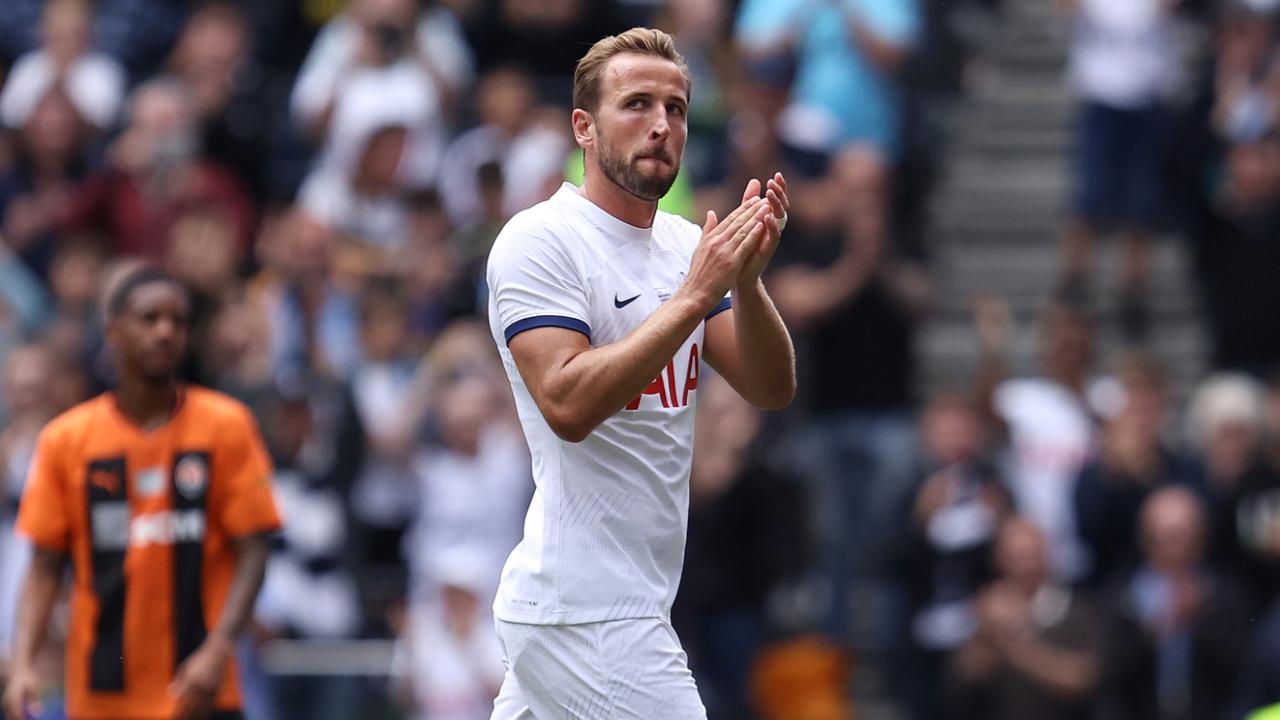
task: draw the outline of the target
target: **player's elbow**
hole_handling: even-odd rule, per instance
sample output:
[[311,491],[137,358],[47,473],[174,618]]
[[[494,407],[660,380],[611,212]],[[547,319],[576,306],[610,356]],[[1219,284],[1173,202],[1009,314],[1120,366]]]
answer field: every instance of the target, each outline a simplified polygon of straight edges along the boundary
[[559,407],[549,409],[544,413],[544,417],[552,431],[562,440],[572,443],[580,443],[587,438],[599,423],[593,422],[582,413],[571,408]]
[[794,399],[796,391],[794,379],[789,385],[784,385],[771,389],[752,401],[758,408],[768,411],[779,411],[788,407]]
[[780,373],[771,382],[758,384],[755,389],[754,397],[748,398],[754,405],[763,410],[770,411],[778,411],[787,408],[795,398],[797,385],[794,369],[790,372]]

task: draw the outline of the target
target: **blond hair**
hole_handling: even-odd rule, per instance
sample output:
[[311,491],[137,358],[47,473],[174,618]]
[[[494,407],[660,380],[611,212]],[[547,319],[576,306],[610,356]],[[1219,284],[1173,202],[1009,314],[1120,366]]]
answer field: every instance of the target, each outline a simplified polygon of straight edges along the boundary
[[676,49],[674,39],[668,33],[652,28],[635,27],[617,35],[608,36],[596,42],[578,62],[575,69],[573,87],[573,107],[591,112],[597,110],[600,100],[600,85],[604,69],[610,59],[621,53],[632,53],[655,56],[671,61],[678,66],[686,82],[686,93],[691,92],[691,80],[685,60]]

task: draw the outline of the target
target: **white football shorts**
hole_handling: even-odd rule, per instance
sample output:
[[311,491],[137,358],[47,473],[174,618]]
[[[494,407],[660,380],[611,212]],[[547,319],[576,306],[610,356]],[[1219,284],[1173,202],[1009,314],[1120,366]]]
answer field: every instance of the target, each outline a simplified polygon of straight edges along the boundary
[[505,678],[495,703],[492,720],[706,720],[706,714],[684,652],[669,621],[658,618],[640,618],[571,625],[533,625],[495,621],[506,664]]

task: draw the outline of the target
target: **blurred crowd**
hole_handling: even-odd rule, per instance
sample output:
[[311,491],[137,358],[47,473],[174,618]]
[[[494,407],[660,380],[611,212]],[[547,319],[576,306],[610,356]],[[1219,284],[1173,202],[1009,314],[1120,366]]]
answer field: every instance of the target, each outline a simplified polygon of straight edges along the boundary
[[[1070,39],[1069,80],[1078,105],[1073,214],[1064,221],[1062,277],[1037,316],[1042,365],[1035,376],[1010,376],[1011,310],[999,297],[975,301],[972,326],[982,353],[969,385],[923,397],[917,384],[916,334],[934,308],[925,207],[937,182],[952,110],[986,75],[991,29],[1008,9],[996,0],[241,0],[5,0],[0,6],[0,678],[26,549],[10,531],[36,436],[47,419],[112,384],[99,311],[103,287],[141,262],[163,266],[190,286],[197,303],[185,378],[236,395],[254,409],[275,463],[274,490],[285,519],[242,658],[247,718],[329,720],[389,714],[433,720],[484,720],[504,672],[488,608],[504,558],[518,539],[532,487],[529,460],[485,318],[484,262],[505,220],[582,175],[567,121],[573,63],[595,39],[643,23],[673,32],[694,80],[683,172],[662,207],[692,218],[731,207],[748,179],[783,170],[791,186],[792,220],[766,283],[797,340],[802,391],[794,409],[765,417],[713,379],[702,384],[685,574],[674,616],[712,720],[838,720],[871,698],[912,718],[1237,718],[1280,701],[1280,285],[1271,276],[1280,262],[1280,5],[1274,0],[1060,0],[1053,15]],[[1191,247],[1213,368],[1182,407],[1161,363],[1143,344],[1157,322],[1147,300],[1152,242],[1171,235]],[[317,677],[281,669],[265,649],[275,641],[396,640],[391,676]],[[1117,313],[1131,348],[1113,358],[1095,351],[1092,246],[1114,231],[1126,246]]]

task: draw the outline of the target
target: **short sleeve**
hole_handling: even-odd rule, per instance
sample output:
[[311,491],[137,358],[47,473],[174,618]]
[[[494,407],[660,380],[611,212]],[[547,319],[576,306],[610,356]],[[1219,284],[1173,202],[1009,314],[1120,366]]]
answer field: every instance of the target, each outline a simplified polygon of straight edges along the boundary
[[847,0],[858,18],[868,29],[883,41],[901,47],[912,46],[919,31],[920,17],[917,0]]
[[71,506],[68,499],[67,477],[60,463],[61,456],[54,436],[47,430],[40,435],[31,465],[19,509],[17,524],[18,533],[28,538],[36,547],[64,552],[69,550],[71,543]]
[[280,520],[271,491],[271,464],[256,423],[247,409],[241,409],[223,433],[213,465],[214,487],[211,497],[213,518],[231,537],[241,537],[274,530],[280,528]]
[[574,260],[564,242],[543,232],[508,227],[489,259],[487,277],[495,311],[507,344],[517,334],[537,327],[554,326],[578,331],[590,338],[588,290],[578,263]]

